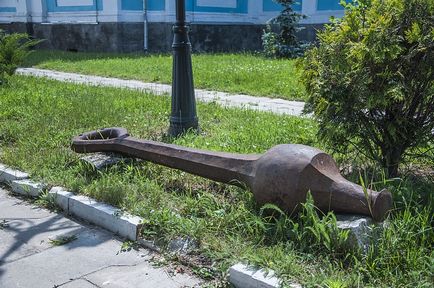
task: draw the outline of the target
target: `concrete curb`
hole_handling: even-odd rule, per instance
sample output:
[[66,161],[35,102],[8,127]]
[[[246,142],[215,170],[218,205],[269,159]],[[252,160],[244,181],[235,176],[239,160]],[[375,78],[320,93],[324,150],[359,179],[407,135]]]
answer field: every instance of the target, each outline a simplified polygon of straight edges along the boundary
[[46,185],[41,183],[35,182],[29,179],[24,179],[22,180],[15,180],[11,182],[10,183],[11,188],[14,193],[29,197],[38,197],[47,187]]
[[99,202],[91,198],[85,196],[75,195],[61,187],[53,187],[48,193],[54,197],[56,203],[67,213],[74,216],[85,220],[91,223],[104,228],[116,234],[133,241],[137,241],[142,224],[142,218],[124,213],[120,210],[110,205]]
[[[61,187],[53,187],[48,193],[53,197],[56,204],[66,212],[66,213],[85,220],[91,223],[106,229],[120,236],[136,242],[139,237],[139,233],[142,226],[142,218],[124,213],[120,210],[110,205],[99,202],[89,197],[76,195]],[[9,185],[13,193],[19,194],[25,196],[38,197],[48,187],[44,184],[32,181],[27,173],[17,170],[12,169],[0,163],[0,182]]]
[[[281,287],[281,280],[277,277],[275,275],[274,271],[270,270],[267,272],[262,269],[257,269],[247,265],[239,263],[229,268],[229,282],[237,288],[276,288]],[[302,286],[298,284],[293,283],[286,286],[292,288],[302,288]]]
[[28,174],[24,172],[12,169],[6,166],[7,165],[0,164],[0,182],[10,185],[11,182],[17,180],[21,180],[29,178],[29,174]]

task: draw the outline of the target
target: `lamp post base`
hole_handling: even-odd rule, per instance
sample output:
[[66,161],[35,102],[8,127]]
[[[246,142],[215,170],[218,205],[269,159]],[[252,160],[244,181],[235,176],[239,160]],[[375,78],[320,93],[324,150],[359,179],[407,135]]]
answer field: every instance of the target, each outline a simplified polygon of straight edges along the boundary
[[199,128],[198,119],[196,118],[187,122],[182,122],[171,119],[170,120],[170,124],[168,132],[169,136],[173,137],[177,137],[191,130],[195,131],[197,133],[199,132]]

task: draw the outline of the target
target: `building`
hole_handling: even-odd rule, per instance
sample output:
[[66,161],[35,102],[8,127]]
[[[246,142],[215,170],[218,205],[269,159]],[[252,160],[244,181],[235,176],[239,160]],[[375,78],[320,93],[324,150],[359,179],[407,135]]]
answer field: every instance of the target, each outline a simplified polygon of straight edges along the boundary
[[[0,0],[0,28],[10,31],[26,32],[40,39],[46,39],[43,45],[47,48],[51,48],[74,51],[103,51],[112,52],[157,51],[170,51],[172,39],[172,24],[175,18],[175,8],[176,0]],[[186,0],[188,21],[192,24],[190,34],[194,51],[224,51],[261,50],[261,34],[265,23],[280,12],[281,7],[272,0]],[[293,8],[308,17],[300,23],[306,27],[299,36],[306,40],[313,40],[315,36],[315,29],[328,22],[331,16],[342,17],[343,9],[339,4],[340,0],[300,0]]]

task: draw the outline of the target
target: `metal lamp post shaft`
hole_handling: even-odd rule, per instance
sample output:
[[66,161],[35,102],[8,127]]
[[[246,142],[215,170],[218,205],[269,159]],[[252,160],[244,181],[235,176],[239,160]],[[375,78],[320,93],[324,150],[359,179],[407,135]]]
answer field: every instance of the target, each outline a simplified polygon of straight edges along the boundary
[[184,133],[189,129],[198,130],[198,120],[196,112],[196,107],[194,90],[192,66],[191,55],[191,45],[188,34],[189,29],[186,23],[185,0],[176,0],[176,22],[173,28],[174,35],[174,39],[172,47],[173,51],[172,107],[170,121],[169,135],[176,137]]

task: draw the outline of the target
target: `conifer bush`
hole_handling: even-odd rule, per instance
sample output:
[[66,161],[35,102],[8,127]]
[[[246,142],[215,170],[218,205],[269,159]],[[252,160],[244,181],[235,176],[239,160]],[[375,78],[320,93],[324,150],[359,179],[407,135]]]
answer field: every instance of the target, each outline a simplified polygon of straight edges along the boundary
[[[295,0],[273,0],[282,6],[282,10],[278,16],[270,20],[262,36],[263,47],[265,56],[271,58],[294,58],[302,55],[307,45],[299,42],[296,36],[296,32],[300,29],[297,25],[300,19],[304,18],[304,16],[298,13],[293,10],[293,5],[298,2]],[[277,25],[278,32],[273,31],[272,25]]]

